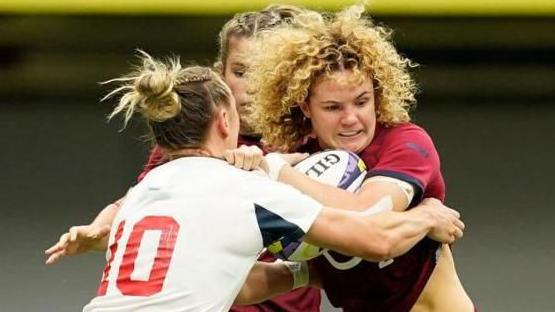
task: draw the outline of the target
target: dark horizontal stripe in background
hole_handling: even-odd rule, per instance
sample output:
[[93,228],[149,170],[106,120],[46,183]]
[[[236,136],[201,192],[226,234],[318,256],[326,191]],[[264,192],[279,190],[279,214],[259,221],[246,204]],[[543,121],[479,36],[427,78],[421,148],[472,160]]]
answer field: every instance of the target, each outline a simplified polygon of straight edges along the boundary
[[[63,16],[0,16],[0,98],[32,99],[37,97],[55,98],[62,94],[66,97],[96,99],[105,91],[97,83],[125,72],[136,48],[142,48],[159,57],[172,53],[201,64],[210,64],[215,57],[217,33],[227,17],[171,16]],[[553,68],[555,51],[555,20],[551,18],[499,17],[494,18],[474,17],[386,17],[376,16],[375,21],[389,26],[395,31],[394,38],[399,50],[421,66],[415,70],[422,92],[418,98],[425,100],[457,99],[462,100],[491,100],[501,98],[507,101],[518,101],[523,98],[536,102],[546,102],[546,99],[555,97],[555,72]]]

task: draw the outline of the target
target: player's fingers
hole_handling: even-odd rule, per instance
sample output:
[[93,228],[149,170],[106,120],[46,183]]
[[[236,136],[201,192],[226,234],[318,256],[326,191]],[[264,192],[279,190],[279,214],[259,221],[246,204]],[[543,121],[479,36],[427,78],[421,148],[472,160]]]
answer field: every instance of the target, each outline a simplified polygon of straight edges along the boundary
[[244,144],[240,145],[237,149],[238,150],[245,150],[249,149],[249,146]]
[[260,155],[262,156],[263,154],[263,152],[258,146],[254,145],[253,145],[248,147],[249,152],[255,155]]
[[224,154],[224,158],[229,164],[234,165],[235,160],[234,159],[234,155],[233,150],[226,150]]
[[459,219],[457,219],[453,221],[454,224],[458,229],[463,230],[465,229],[465,225],[463,221]]
[[53,254],[49,256],[45,262],[47,264],[52,264],[56,262],[58,258],[56,254]]
[[458,239],[462,238],[464,234],[463,235],[463,231],[459,228],[455,228],[453,235],[454,235],[456,239]]
[[72,226],[69,230],[69,242],[75,242],[77,239],[80,233],[81,227],[79,226]]
[[45,254],[50,254],[60,249],[64,246],[66,241],[67,233],[63,233],[65,234],[62,234],[57,242],[46,250],[45,249]]
[[264,160],[263,155],[262,157],[258,157],[254,159],[252,166],[253,170],[261,167],[262,161]]
[[459,212],[455,210],[442,205],[438,206],[431,205],[432,209],[434,209],[440,213],[449,220],[457,218],[460,218],[460,214]]
[[60,237],[58,244],[60,244],[62,246],[66,245],[68,242],[70,234],[67,232],[63,234]]
[[62,249],[63,247],[63,245],[59,243],[56,243],[56,244],[45,250],[45,254],[48,255],[50,255]]
[[64,253],[61,251],[56,253],[55,253],[50,256],[46,261],[45,263],[48,264],[53,264],[57,262],[63,257]]
[[249,170],[253,170],[258,167],[264,156],[262,151],[259,147],[255,146],[250,146],[249,148],[249,152],[252,156],[251,158],[251,162]]
[[245,156],[245,155],[244,151],[240,150],[235,150],[234,154],[235,162],[235,167],[242,169],[244,164]]
[[458,218],[462,217],[461,216],[460,213],[456,210],[449,208],[447,208],[451,214],[457,217]]
[[246,153],[243,161],[243,165],[242,169],[249,171],[252,170],[252,166],[254,161],[255,155],[254,155],[251,153]]

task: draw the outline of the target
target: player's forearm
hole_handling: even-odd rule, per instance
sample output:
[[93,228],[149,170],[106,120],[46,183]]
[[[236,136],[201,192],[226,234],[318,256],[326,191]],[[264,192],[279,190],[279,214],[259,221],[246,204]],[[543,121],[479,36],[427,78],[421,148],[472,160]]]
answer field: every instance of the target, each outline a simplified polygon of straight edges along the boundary
[[[111,226],[114,220],[116,215],[120,208],[124,197],[122,197],[116,201],[106,206],[96,217],[91,223],[90,226],[98,227]],[[108,235],[100,240],[91,248],[94,250],[103,251],[107,249],[108,241]]]
[[433,220],[427,212],[416,209],[404,212],[386,212],[370,216],[371,222],[374,226],[378,227],[381,233],[380,235],[384,238],[387,243],[384,254],[382,256],[386,259],[380,259],[382,260],[394,258],[407,252],[427,235],[433,226]]
[[360,257],[370,261],[381,261],[393,258],[407,251],[428,234],[433,224],[426,212],[416,210],[407,212],[387,212],[371,215],[362,215],[358,213],[330,208],[324,208],[304,238],[306,242],[319,246],[338,251],[344,254]]
[[125,197],[123,197],[106,206],[96,217],[91,223],[91,225],[98,226],[110,225],[112,224],[119,209],[124,198]]
[[240,305],[246,305],[258,303],[280,294],[288,292],[293,288],[293,278],[289,269],[282,263],[275,263],[257,262],[251,270],[241,290],[237,296],[234,303]]
[[278,181],[292,186],[323,204],[330,207],[336,207],[341,209],[354,210],[358,211],[365,208],[369,205],[360,203],[356,195],[350,192],[344,190],[337,187],[321,183],[311,178],[289,166],[284,166],[280,171]]

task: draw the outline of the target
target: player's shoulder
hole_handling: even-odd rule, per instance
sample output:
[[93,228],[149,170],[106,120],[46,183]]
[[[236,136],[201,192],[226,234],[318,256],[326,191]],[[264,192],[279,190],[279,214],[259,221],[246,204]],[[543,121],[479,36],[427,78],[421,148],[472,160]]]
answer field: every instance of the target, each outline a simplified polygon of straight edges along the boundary
[[416,124],[409,122],[403,123],[398,125],[390,126],[380,125],[376,126],[379,128],[379,133],[387,137],[392,137],[406,135],[408,134],[413,135],[423,135],[429,137],[429,135],[426,130],[422,127]]
[[392,126],[386,126],[378,125],[378,131],[377,136],[381,137],[381,140],[383,144],[393,143],[398,142],[405,142],[410,141],[424,143],[431,143],[432,139],[426,130],[420,126],[413,123],[403,123],[403,124]]

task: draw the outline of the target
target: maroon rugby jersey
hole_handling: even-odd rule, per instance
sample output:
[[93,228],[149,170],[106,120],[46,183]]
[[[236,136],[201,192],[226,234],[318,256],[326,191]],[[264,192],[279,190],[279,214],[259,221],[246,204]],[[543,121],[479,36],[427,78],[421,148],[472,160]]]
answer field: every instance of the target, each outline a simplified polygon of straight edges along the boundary
[[[332,304],[337,307],[342,307],[344,311],[380,311],[403,312],[409,311],[415,303],[422,291],[435,266],[438,243],[426,237],[407,253],[394,259],[390,265],[386,262],[381,264],[363,261],[348,270],[340,270],[331,265],[325,257],[321,256],[313,261],[321,276],[323,287]],[[414,206],[425,197],[433,197],[444,200],[445,186],[440,170],[439,157],[431,139],[423,129],[410,123],[393,127],[385,127],[378,124],[371,144],[359,154],[369,169],[367,176],[390,176],[410,183],[415,187],[416,193],[410,207]],[[316,140],[311,140],[299,151],[312,153],[321,150]],[[334,252],[329,252],[337,262],[346,262],[352,258]]]
[[[320,303],[320,290],[313,288],[300,288],[285,294],[277,296],[271,299],[255,305],[245,306],[232,306],[230,311],[235,312],[276,312],[280,311],[289,312],[315,312],[319,311]],[[168,161],[157,144],[151,151],[147,163],[138,178],[139,183],[149,171],[162,164]],[[253,136],[239,136],[238,142],[238,146],[245,145],[256,145],[262,149],[259,137]],[[272,262],[277,259],[271,253],[265,252],[259,257],[258,261]]]

